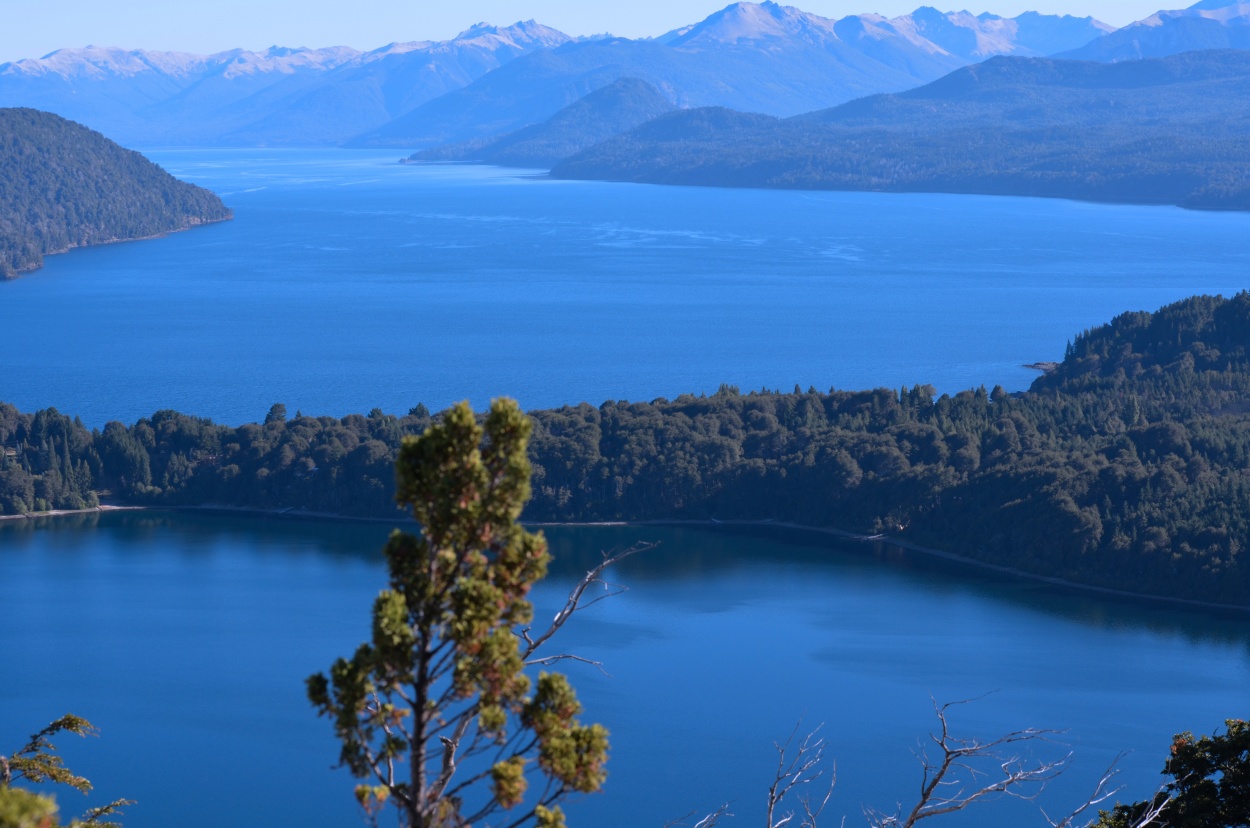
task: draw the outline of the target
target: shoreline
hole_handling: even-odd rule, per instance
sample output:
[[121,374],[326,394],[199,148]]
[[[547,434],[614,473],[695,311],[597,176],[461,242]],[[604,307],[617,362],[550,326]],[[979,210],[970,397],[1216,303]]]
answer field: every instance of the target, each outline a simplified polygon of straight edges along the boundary
[[13,281],[29,274],[37,272],[45,267],[45,259],[50,256],[59,256],[73,251],[95,247],[158,239],[197,228],[230,221],[235,218],[232,209],[230,215],[217,219],[195,219],[180,227],[145,236],[117,238],[81,243],[73,243],[59,249],[40,253],[40,261],[36,264],[28,267],[15,269],[13,277],[0,277],[0,282]]
[[144,511],[149,510],[153,507],[141,506],[133,506],[106,504],[101,504],[100,506],[92,508],[73,510],[51,510],[44,512],[33,512],[14,515],[0,515],[0,522],[9,521],[36,520],[43,518],[93,514],[123,511]]
[[[1128,601],[1188,609],[1215,610],[1250,616],[1250,606],[1210,602],[1133,592],[1077,582],[983,561],[883,534],[868,535],[830,527],[822,527],[772,520],[669,519],[637,521],[522,521],[526,527],[613,527],[682,526],[708,529],[729,528],[779,529],[791,533],[812,534],[844,540],[879,544],[1022,581],[1028,581],[1062,589],[1094,594]],[[395,518],[364,517],[300,510],[295,508],[269,509],[212,504],[185,506],[155,506],[102,504],[97,508],[78,510],[58,510],[0,517],[0,522],[129,511],[160,511],[241,514],[274,518],[364,523],[412,524],[412,519],[398,513]]]

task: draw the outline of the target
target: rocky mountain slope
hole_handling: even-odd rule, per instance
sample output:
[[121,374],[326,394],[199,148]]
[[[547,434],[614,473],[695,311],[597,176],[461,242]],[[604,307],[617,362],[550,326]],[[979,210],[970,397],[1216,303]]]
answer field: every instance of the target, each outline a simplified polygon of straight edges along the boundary
[[547,119],[560,109],[621,77],[635,77],[654,85],[680,107],[716,106],[786,116],[836,105],[865,95],[909,89],[935,79],[956,68],[996,54],[1036,54],[1041,45],[1075,45],[1104,34],[1108,27],[1093,20],[1034,15],[1008,20],[987,15],[942,14],[928,8],[892,21],[877,15],[854,15],[835,21],[774,2],[733,4],[700,22],[649,41],[612,39],[570,44],[525,56],[350,142],[349,146],[421,148],[497,135]]
[[1227,0],[1202,0],[1193,6],[1182,10],[1162,11],[1076,49],[1059,52],[1055,57],[1108,62],[1163,57],[1188,51],[1215,49],[1250,49],[1250,4],[1242,3],[1229,4]]
[[1026,14],[1013,18],[940,12],[927,7],[893,20],[869,13],[834,20],[776,3],[735,3],[696,23],[652,39],[574,38],[529,20],[509,27],[476,26],[447,42],[397,42],[365,53],[344,46],[319,49],[273,47],[263,52],[234,50],[208,56],[93,47],[60,50],[42,58],[0,64],[0,106],[32,106],[76,120],[128,145],[271,146],[383,146],[413,149],[497,135],[543,121],[583,96],[627,76],[647,81],[680,107],[715,105],[779,115],[813,111],[868,94],[903,90],[931,81],[958,67],[998,54],[1036,55],[1079,46],[1109,30],[1095,19]]

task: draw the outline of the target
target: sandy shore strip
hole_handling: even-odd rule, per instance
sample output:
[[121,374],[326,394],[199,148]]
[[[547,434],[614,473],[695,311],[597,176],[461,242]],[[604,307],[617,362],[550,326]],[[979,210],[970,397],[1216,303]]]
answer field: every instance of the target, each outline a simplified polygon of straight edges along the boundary
[[77,515],[96,514],[107,512],[124,511],[143,511],[152,508],[145,506],[127,506],[102,504],[98,507],[78,510],[51,510],[43,512],[35,512],[13,515],[0,515],[0,521],[10,521],[33,520],[50,517],[57,517]]

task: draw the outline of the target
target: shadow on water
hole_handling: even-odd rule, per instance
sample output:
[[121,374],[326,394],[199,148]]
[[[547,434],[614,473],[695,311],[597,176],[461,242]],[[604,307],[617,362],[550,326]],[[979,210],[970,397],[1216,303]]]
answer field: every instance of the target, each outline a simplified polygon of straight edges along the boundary
[[551,577],[572,579],[596,564],[604,553],[622,550],[638,542],[654,542],[658,547],[619,564],[621,581],[699,582],[779,568],[801,571],[806,579],[832,581],[839,578],[894,579],[940,593],[968,595],[1003,606],[1051,616],[1059,620],[1107,631],[1138,629],[1158,634],[1182,635],[1189,642],[1238,646],[1250,659],[1250,614],[1217,608],[1189,607],[1050,584],[987,570],[977,565],[935,557],[889,544],[839,538],[818,531],[779,526],[553,526],[543,527],[553,554]]
[[[630,588],[620,599],[598,605],[560,633],[570,650],[606,663],[610,676],[588,668],[575,675],[589,711],[613,731],[614,764],[609,794],[575,803],[574,823],[609,828],[659,824],[701,803],[742,796],[770,773],[770,744],[808,710],[813,722],[829,721],[833,750],[845,763],[846,813],[862,802],[888,803],[912,782],[909,749],[931,726],[928,694],[947,700],[1004,690],[961,715],[960,726],[986,736],[1025,724],[1073,728],[1073,742],[1093,773],[1126,747],[1141,751],[1128,769],[1137,788],[1149,789],[1169,733],[1212,728],[1225,716],[1242,715],[1250,660],[1250,624],[1201,611],[1117,601],[1019,580],[883,546],[774,527],[544,526],[554,557],[548,580],[534,591],[537,618],[549,618],[574,582],[607,551],[650,540],[659,546],[622,563],[610,578]],[[0,604],[14,609],[9,636],[0,636],[0,656],[25,670],[24,681],[0,686],[0,697],[13,722],[47,718],[44,707],[88,712],[107,730],[109,751],[74,755],[72,764],[101,785],[144,801],[134,826],[244,824],[231,803],[200,803],[199,822],[180,822],[185,803],[152,747],[173,735],[196,757],[187,767],[215,791],[254,783],[262,766],[282,769],[287,789],[309,791],[297,822],[311,826],[347,824],[354,816],[349,782],[325,775],[335,747],[304,701],[300,678],[352,650],[368,633],[367,606],[386,579],[380,550],[392,525],[236,513],[153,510],[0,522]],[[214,758],[258,729],[281,735],[234,768]],[[965,825],[986,828],[1019,823],[988,814]],[[259,793],[238,801],[258,814],[269,801]],[[84,671],[96,680],[86,688],[62,677]],[[753,800],[734,804],[745,821],[752,819]],[[1087,784],[1080,768],[1062,792]]]
[[0,555],[38,537],[42,543],[56,546],[58,536],[71,544],[86,533],[100,532],[120,546],[142,547],[172,536],[178,542],[168,544],[172,554],[200,554],[229,545],[245,545],[259,554],[302,551],[312,554],[382,562],[381,549],[392,527],[383,522],[359,522],[222,511],[141,510],[77,514],[0,522]]
[[[672,586],[707,585],[783,571],[814,581],[858,580],[891,581],[941,594],[971,596],[1004,607],[1025,610],[1099,630],[1138,630],[1180,636],[1193,643],[1234,645],[1250,656],[1250,617],[1242,613],[1196,607],[1182,607],[1030,581],[882,543],[843,539],[816,531],[779,526],[568,525],[542,527],[554,557],[548,574],[552,586],[573,581],[601,561],[602,556],[644,542],[657,546],[618,565],[617,579],[645,593],[644,583]],[[151,510],[93,513],[0,522],[0,556],[38,540],[44,548],[78,548],[85,533],[102,533],[120,548],[147,548],[156,543],[179,555],[203,555],[225,547],[243,546],[260,555],[316,555],[382,565],[381,550],[389,533],[404,522],[349,521],[235,512]],[[683,603],[694,606],[702,600],[723,609],[724,595],[712,596],[713,590],[689,589],[682,594]]]

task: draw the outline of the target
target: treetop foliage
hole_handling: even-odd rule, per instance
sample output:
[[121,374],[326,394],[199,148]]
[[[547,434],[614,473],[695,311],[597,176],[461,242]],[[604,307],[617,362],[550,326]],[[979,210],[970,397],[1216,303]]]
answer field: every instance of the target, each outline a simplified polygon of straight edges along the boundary
[[[526,598],[533,584],[545,576],[549,557],[544,539],[516,523],[530,492],[526,447],[532,426],[513,401],[496,401],[480,425],[467,404],[456,405],[419,437],[405,437],[396,462],[397,501],[411,509],[417,532],[394,531],[386,547],[390,585],[374,603],[372,640],[307,682],[309,698],[320,714],[331,718],[342,745],[341,762],[366,782],[356,789],[360,802],[372,812],[388,801],[396,807],[402,825],[423,828],[457,828],[477,824],[498,811],[520,809],[506,824],[560,828],[564,819],[556,803],[572,792],[596,792],[604,781],[608,733],[599,725],[580,725],[581,706],[564,675],[541,672],[535,686],[526,672],[527,660],[550,634],[531,638],[532,606]],[[527,766],[534,762],[546,783],[528,802]]]
[[1160,815],[1151,824],[1163,828],[1243,828],[1250,825],[1250,722],[1230,718],[1225,723],[1225,732],[1197,738],[1189,732],[1176,735],[1162,773],[1171,778],[1152,800],[1117,807],[1111,812],[1102,814],[1098,828],[1124,828],[1137,825],[1144,814],[1151,810],[1158,810]]
[[[53,797],[14,787],[14,782],[24,782],[31,785],[62,784],[86,794],[93,789],[88,780],[69,771],[50,739],[63,732],[84,737],[98,735],[98,730],[87,720],[72,714],[66,714],[31,736],[26,744],[9,756],[0,755],[0,828],[57,828],[59,810]],[[120,798],[106,805],[89,810],[81,820],[74,820],[68,825],[101,828],[121,828],[116,824],[104,819],[119,814],[122,807],[134,803]]]

